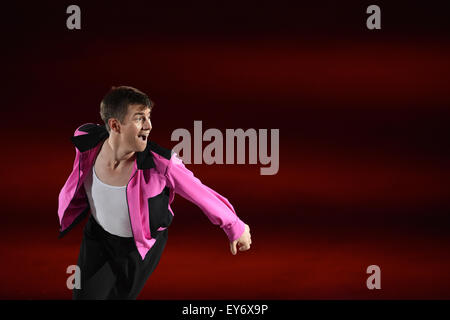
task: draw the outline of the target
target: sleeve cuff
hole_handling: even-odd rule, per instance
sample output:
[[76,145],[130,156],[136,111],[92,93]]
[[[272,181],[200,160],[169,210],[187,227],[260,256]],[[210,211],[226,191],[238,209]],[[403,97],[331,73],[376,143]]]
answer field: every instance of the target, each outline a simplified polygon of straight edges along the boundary
[[245,223],[241,220],[238,217],[237,219],[232,225],[223,227],[223,229],[227,236],[230,242],[231,242],[240,238],[243,233],[245,229]]

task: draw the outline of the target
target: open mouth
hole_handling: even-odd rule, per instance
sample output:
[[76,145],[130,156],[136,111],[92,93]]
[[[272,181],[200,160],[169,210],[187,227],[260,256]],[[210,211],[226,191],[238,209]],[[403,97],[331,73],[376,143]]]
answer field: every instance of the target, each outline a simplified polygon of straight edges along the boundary
[[138,135],[138,139],[139,137],[142,141],[146,141],[147,139],[147,135]]

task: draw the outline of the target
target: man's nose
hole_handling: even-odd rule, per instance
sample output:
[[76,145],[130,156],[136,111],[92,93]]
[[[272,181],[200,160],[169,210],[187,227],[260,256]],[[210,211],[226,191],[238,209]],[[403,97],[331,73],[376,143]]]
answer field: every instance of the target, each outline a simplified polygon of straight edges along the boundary
[[148,119],[144,122],[143,129],[146,130],[151,130],[152,128],[151,122],[150,119]]

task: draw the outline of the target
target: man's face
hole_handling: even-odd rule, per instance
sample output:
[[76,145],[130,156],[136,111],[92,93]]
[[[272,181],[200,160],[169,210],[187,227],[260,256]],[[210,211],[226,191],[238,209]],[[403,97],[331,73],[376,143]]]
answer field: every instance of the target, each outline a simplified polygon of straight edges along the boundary
[[140,152],[144,151],[146,147],[149,134],[152,128],[150,118],[150,110],[147,106],[133,104],[128,106],[128,111],[125,117],[124,116],[124,121],[120,123],[121,132],[120,133],[120,140],[124,147],[133,151]]

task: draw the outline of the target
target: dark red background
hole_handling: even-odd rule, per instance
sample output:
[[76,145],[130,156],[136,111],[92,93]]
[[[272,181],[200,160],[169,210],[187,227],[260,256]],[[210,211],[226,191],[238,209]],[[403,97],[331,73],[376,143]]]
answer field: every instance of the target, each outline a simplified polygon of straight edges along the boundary
[[[65,8],[73,2],[56,1],[2,5],[3,96],[1,133],[2,143],[1,177],[2,223],[0,299],[71,299],[71,293],[66,287],[66,267],[76,263],[81,237],[82,224],[59,241],[57,218],[57,196],[72,167],[75,151],[69,139],[76,127],[87,122],[101,123],[98,111],[101,98],[112,85],[132,85],[148,93],[157,105],[152,113],[152,139],[165,147],[174,147],[169,135],[178,127],[193,131],[194,120],[202,120],[204,128],[280,129],[280,169],[276,176],[260,176],[259,165],[187,165],[199,179],[229,199],[240,217],[251,226],[253,244],[251,250],[232,257],[224,233],[209,222],[200,209],[178,196],[173,206],[175,214],[167,246],[158,267],[139,298],[144,299],[196,299],[200,298],[257,299],[450,299],[450,257],[449,118],[450,53],[448,11],[443,2],[395,2],[319,1],[312,3],[261,1],[232,2],[200,1],[166,5],[159,1],[89,2],[77,1],[82,13],[82,30],[67,31]],[[370,31],[365,27],[366,7],[377,3],[382,9],[382,30]],[[366,268],[373,263],[381,268],[381,290],[366,289]]]

